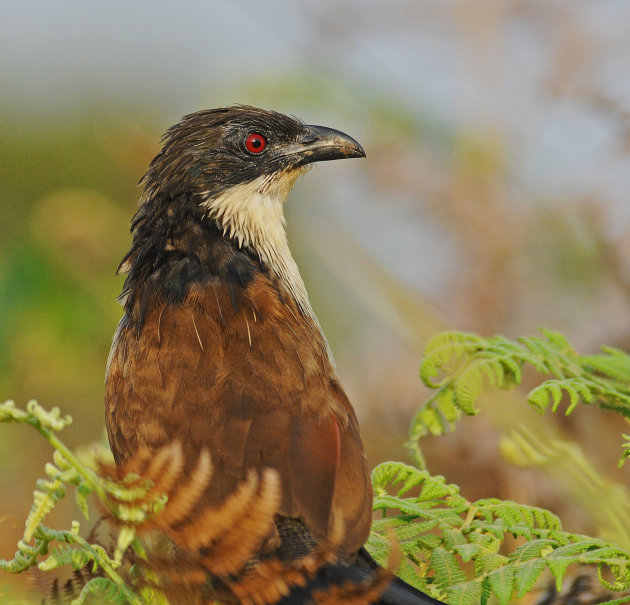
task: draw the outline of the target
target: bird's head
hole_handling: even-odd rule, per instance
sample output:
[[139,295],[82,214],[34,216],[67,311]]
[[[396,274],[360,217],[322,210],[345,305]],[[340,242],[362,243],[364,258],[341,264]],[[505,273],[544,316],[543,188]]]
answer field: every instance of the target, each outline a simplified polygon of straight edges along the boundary
[[151,163],[142,181],[144,188],[139,210],[132,224],[134,245],[120,267],[120,272],[128,272],[139,258],[156,266],[155,257],[166,258],[163,251],[190,250],[191,230],[186,225],[212,224],[229,241],[259,258],[262,263],[277,274],[298,299],[305,300],[306,296],[286,241],[283,205],[296,180],[314,162],[346,158],[366,157],[360,144],[348,135],[330,128],[305,124],[297,119],[275,112],[247,106],[233,106],[202,111],[188,115],[165,133],[161,150]]
[[184,192],[201,196],[207,204],[230,189],[239,188],[242,193],[257,191],[262,193],[284,191],[286,196],[297,177],[314,162],[346,158],[365,157],[365,152],[359,143],[344,133],[330,128],[305,124],[294,118],[275,112],[248,106],[233,106],[202,111],[188,115],[165,133],[161,150],[151,163],[143,181],[148,196],[175,198]]
[[145,187],[138,220],[163,208],[172,216],[178,216],[177,206],[182,204],[182,196],[191,202],[240,246],[254,248],[265,261],[265,249],[277,236],[277,227],[284,227],[283,204],[298,177],[314,162],[346,158],[366,157],[360,143],[344,133],[330,128],[305,124],[297,119],[275,112],[248,106],[234,106],[202,111],[188,115],[165,133],[161,150],[151,163],[142,181]]

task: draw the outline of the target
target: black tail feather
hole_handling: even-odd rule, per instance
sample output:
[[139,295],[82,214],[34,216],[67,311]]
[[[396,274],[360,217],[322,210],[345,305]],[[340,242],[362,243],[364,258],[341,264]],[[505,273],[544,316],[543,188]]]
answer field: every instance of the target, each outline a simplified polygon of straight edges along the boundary
[[[326,594],[333,587],[355,586],[370,585],[380,567],[365,550],[361,549],[356,561],[351,565],[326,565],[303,587],[294,587],[289,594],[280,603],[284,605],[303,605],[313,602],[314,593]],[[376,600],[371,602],[375,605],[444,605],[444,603],[414,588],[399,578],[394,577]]]

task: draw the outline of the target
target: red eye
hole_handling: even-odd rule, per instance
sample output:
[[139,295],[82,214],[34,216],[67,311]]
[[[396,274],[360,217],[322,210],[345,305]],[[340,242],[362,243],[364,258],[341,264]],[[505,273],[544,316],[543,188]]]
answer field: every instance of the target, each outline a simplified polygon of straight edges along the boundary
[[253,133],[248,136],[245,142],[246,149],[251,153],[255,154],[259,154],[266,148],[267,142],[265,138],[261,134]]

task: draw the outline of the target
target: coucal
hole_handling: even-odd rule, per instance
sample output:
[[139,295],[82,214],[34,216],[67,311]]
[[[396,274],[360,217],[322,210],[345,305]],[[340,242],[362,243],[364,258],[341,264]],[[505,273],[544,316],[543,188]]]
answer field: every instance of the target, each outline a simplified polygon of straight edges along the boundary
[[[253,469],[274,468],[280,476],[282,496],[279,514],[276,518],[275,555],[288,561],[329,540],[333,527],[341,527],[340,563],[322,570],[312,586],[368,577],[373,567],[363,547],[370,531],[372,492],[356,415],[335,373],[331,352],[311,305],[287,241],[283,205],[297,178],[314,162],[366,156],[360,143],[338,130],[306,124],[285,115],[248,106],[235,106],[192,113],[166,132],[162,146],[142,180],[144,190],[131,225],[133,241],[118,270],[127,275],[123,289],[124,315],[115,334],[107,368],[105,402],[107,432],[116,463],[121,466],[141,448],[155,451],[173,441],[180,441],[187,459],[196,460],[203,447],[210,451],[214,474],[205,499],[210,504],[221,504]],[[398,580],[382,596],[382,603],[438,603]],[[304,602],[310,587],[292,592],[291,602]]]

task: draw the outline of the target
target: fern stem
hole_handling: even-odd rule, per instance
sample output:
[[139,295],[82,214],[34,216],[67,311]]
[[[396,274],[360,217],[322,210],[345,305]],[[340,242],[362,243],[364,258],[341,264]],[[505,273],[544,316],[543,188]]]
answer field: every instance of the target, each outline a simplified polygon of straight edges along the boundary
[[107,493],[94,472],[87,468],[80,462],[69,448],[55,435],[53,431],[45,427],[38,419],[31,416],[25,421],[41,434],[55,449],[61,453],[66,460],[86,482],[92,489],[99,499],[105,503],[107,502]]
[[84,539],[77,535],[72,535],[71,539],[77,544],[92,555],[93,559],[103,570],[112,582],[116,584],[127,600],[132,605],[142,605],[142,601],[130,590],[121,577],[115,570],[108,560],[102,558],[96,550]]

